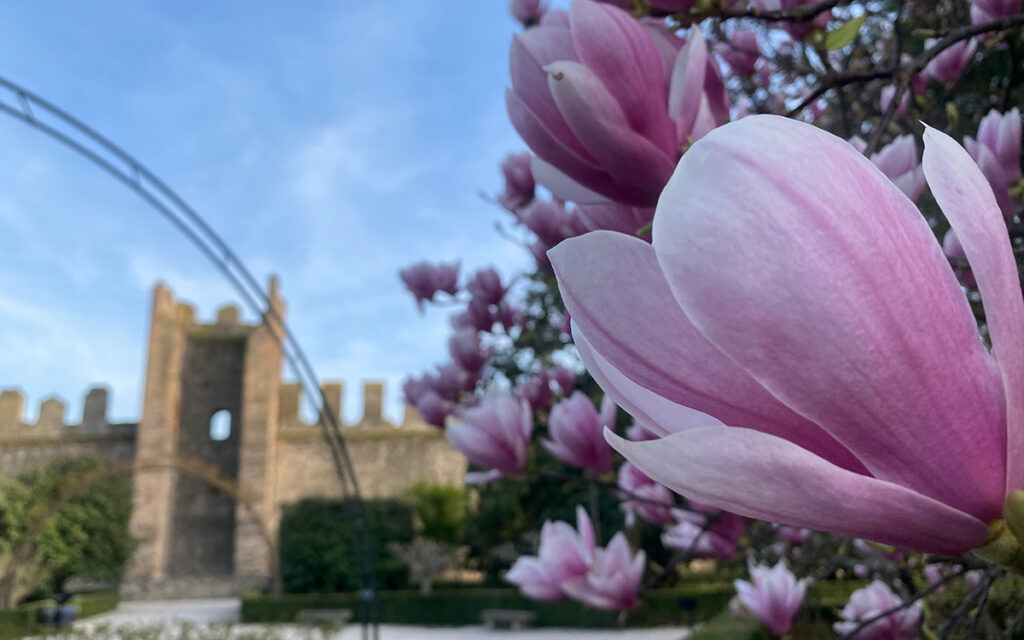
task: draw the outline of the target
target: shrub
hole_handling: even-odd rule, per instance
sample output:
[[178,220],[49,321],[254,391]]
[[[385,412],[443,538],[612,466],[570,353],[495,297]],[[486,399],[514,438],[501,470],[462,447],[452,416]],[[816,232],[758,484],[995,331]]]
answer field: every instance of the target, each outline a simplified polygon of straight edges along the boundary
[[57,459],[46,467],[0,485],[0,606],[12,606],[30,592],[59,592],[67,578],[78,576],[96,580],[118,580],[135,547],[129,528],[132,504],[131,485],[127,477],[109,474],[109,464],[93,457]]
[[452,544],[461,544],[466,524],[468,503],[468,490],[463,487],[440,485],[424,481],[409,488],[408,495],[414,507],[421,528],[420,535],[425,538]]
[[[289,506],[285,509],[280,525],[280,564],[283,587],[286,593],[331,593],[356,590],[360,586],[357,560],[351,523],[354,505],[347,500],[307,499]],[[375,543],[375,564],[379,589],[392,589],[408,586],[407,572],[402,563],[388,552],[384,542],[409,543],[413,537],[413,508],[400,500],[365,500],[370,534]]]

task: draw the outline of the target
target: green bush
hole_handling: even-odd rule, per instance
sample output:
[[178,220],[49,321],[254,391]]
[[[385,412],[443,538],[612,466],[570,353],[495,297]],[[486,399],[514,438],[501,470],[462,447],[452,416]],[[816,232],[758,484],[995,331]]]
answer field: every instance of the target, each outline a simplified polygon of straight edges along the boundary
[[[397,624],[448,625],[456,626],[481,624],[481,611],[487,609],[514,609],[535,611],[537,627],[613,628],[619,626],[617,613],[596,611],[569,600],[545,603],[531,601],[514,589],[495,589],[463,588],[436,590],[427,596],[411,589],[378,593],[378,608],[381,622]],[[693,585],[686,589],[670,589],[656,590],[646,594],[641,605],[627,616],[626,624],[630,626],[657,626],[695,622],[708,619],[723,609],[732,595],[731,585]],[[276,597],[253,596],[242,598],[242,621],[247,622],[293,622],[299,611],[306,609],[329,608],[346,608],[358,612],[360,604],[356,594],[295,594]],[[695,606],[692,621],[682,606],[682,598],[691,599]]]
[[20,559],[0,575],[0,606],[11,607],[32,592],[49,593],[61,590],[64,582],[73,575],[107,582],[119,579],[135,545],[129,530],[132,501],[131,481],[123,475],[111,475],[109,464],[93,457],[58,459],[47,466],[0,485],[0,555],[16,554]]
[[[334,593],[359,589],[359,583],[352,526],[353,504],[345,500],[308,499],[286,507],[280,525],[280,567],[284,592],[289,593]],[[375,563],[379,589],[394,589],[408,586],[407,572],[403,564],[388,552],[384,541],[406,543],[413,538],[413,508],[405,502],[390,499],[365,501],[370,534],[375,543]]]
[[463,487],[440,485],[424,481],[416,484],[408,490],[408,495],[413,505],[422,530],[419,533],[422,537],[451,544],[461,544],[466,524],[469,492]]

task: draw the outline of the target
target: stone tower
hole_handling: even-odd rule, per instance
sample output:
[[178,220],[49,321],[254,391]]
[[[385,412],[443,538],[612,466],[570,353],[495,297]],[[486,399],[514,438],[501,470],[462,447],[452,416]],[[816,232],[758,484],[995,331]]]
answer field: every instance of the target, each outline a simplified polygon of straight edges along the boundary
[[[274,332],[280,330],[268,313],[258,325],[241,324],[237,307],[222,307],[214,324],[197,324],[193,307],[173,301],[172,293],[161,284],[154,289],[142,414],[137,433],[132,532],[139,544],[123,588],[127,596],[226,595],[245,587],[263,585],[270,575],[271,549],[267,541],[275,536],[278,515],[276,489],[278,414],[282,353]],[[270,281],[270,300],[280,319],[285,311],[275,278]]]

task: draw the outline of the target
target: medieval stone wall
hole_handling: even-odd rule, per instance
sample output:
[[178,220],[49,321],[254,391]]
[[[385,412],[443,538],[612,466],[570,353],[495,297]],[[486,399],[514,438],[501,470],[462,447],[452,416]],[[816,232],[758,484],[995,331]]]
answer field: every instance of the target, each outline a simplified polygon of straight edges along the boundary
[[65,424],[66,407],[56,396],[45,399],[40,406],[37,420],[32,423],[24,422],[25,397],[19,391],[11,389],[0,392],[0,475],[14,477],[43,466],[56,459],[67,457],[90,456],[108,460],[114,463],[128,463],[135,457],[136,424],[108,423],[106,414],[108,390],[98,386],[90,390],[86,396],[82,419],[76,423]]
[[[285,306],[272,279],[269,290],[274,312],[255,325],[240,324],[237,307],[220,308],[215,324],[198,323],[192,306],[177,301],[163,284],[154,288],[142,413],[139,424],[110,424],[106,418],[107,390],[99,387],[88,392],[81,421],[67,425],[65,404],[55,397],[42,401],[36,422],[24,422],[24,397],[16,390],[0,391],[0,475],[15,476],[63,456],[94,455],[118,463],[134,463],[132,533],[139,543],[121,591],[127,597],[165,597],[169,595],[223,595],[264,583],[271,569],[271,556],[282,508],[303,498],[344,496],[330,451],[319,426],[308,424],[300,417],[300,386],[281,382],[282,355],[276,318],[284,318]],[[425,424],[414,409],[407,408],[401,426],[387,422],[382,413],[384,386],[378,381],[364,384],[364,415],[356,425],[342,425],[343,435],[364,498],[399,497],[419,481],[455,485],[463,483],[467,461],[450,446],[440,430]],[[342,384],[326,382],[321,389],[325,401],[341,419]],[[230,414],[230,429],[225,437],[212,437],[211,418],[220,410]]]

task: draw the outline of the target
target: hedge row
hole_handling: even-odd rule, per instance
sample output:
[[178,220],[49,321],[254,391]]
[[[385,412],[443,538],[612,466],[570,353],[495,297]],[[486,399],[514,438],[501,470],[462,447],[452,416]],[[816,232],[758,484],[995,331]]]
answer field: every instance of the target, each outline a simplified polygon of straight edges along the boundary
[[[613,628],[619,626],[619,614],[592,610],[572,601],[541,603],[529,600],[514,589],[444,589],[425,595],[413,590],[383,591],[378,594],[379,621],[386,623],[461,626],[481,624],[481,611],[488,609],[509,609],[534,611],[537,615],[535,626],[543,627]],[[709,619],[725,607],[734,592],[730,584],[710,584],[652,591],[646,594],[641,605],[627,616],[625,624],[629,626],[653,626],[694,623]],[[360,603],[356,594],[341,594],[292,594],[274,597],[264,596],[247,596],[242,599],[242,621],[247,622],[292,622],[302,609],[350,609],[358,615]]]
[[[40,633],[43,629],[38,620],[39,610],[54,603],[49,600],[27,603],[11,610],[0,611],[0,640],[7,640]],[[68,604],[80,606],[79,619],[110,611],[117,606],[119,598],[116,592],[98,592],[87,594],[75,595]]]

